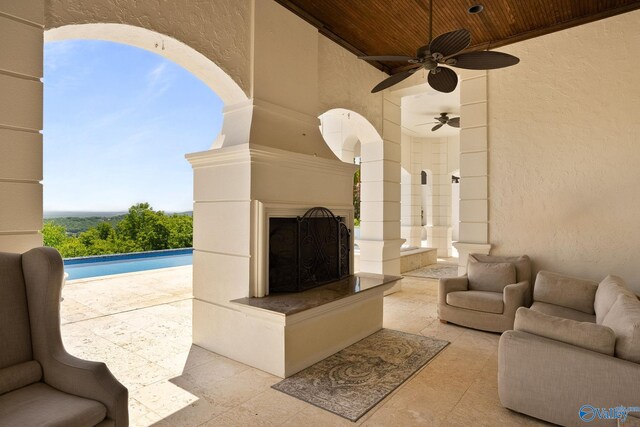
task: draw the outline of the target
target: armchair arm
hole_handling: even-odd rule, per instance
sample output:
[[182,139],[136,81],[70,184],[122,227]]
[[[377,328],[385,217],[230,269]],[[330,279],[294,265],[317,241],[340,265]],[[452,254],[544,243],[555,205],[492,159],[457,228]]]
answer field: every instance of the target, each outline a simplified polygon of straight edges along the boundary
[[514,325],[514,330],[525,332],[586,349],[611,356],[614,355],[616,337],[614,332],[611,328],[593,323],[583,322],[552,316],[522,307],[517,310]]
[[128,425],[128,393],[126,388],[115,379],[104,363],[81,360],[67,353],[63,345],[60,330],[60,300],[63,271],[62,260],[58,252],[51,248],[37,248],[23,254],[22,260],[29,310],[33,353],[34,357],[42,366],[44,382],[64,392],[102,402],[107,410],[107,417],[113,420],[117,427]]
[[523,281],[515,284],[507,285],[503,290],[504,313],[513,316],[518,308],[524,306],[526,301],[526,297],[529,292],[530,284],[529,286],[529,281]]
[[55,352],[50,354],[46,361],[41,361],[44,369],[44,381],[53,387],[67,393],[92,399],[103,403],[107,409],[107,417],[115,421],[116,426],[128,426],[128,390],[112,374],[105,363],[83,360],[71,355],[61,346]]
[[[498,393],[503,406],[559,425],[576,425],[580,423],[578,412],[581,406],[588,404],[596,408],[609,408],[619,406],[638,406],[638,384],[640,384],[640,365],[635,363],[584,349],[546,338],[516,330],[503,333],[499,340],[498,361]],[[599,425],[610,425],[603,420]]]
[[446,296],[448,292],[464,291],[468,290],[468,279],[467,275],[457,277],[441,278],[439,280],[439,291],[438,296],[440,304],[446,304]]

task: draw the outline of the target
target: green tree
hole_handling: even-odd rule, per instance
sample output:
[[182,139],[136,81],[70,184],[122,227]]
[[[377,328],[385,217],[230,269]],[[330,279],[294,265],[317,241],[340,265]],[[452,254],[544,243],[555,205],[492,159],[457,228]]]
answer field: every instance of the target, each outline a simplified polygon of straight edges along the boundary
[[185,248],[192,247],[193,243],[193,224],[192,217],[185,215],[173,215],[167,217],[167,227],[169,231],[169,238],[168,243],[170,248]]
[[135,248],[139,251],[145,251],[167,249],[169,248],[169,237],[170,233],[165,223],[166,216],[163,211],[155,212],[148,203],[140,203],[131,207],[128,213],[118,225],[117,230],[120,237],[130,241],[135,242]]
[[42,231],[44,246],[58,248],[68,239],[66,229],[62,226],[61,226],[48,221],[44,223]]
[[[70,236],[65,227],[50,221],[44,224],[43,233],[45,245],[54,247],[60,251],[64,258],[94,255],[148,251],[166,249],[191,247],[193,240],[193,228],[192,217],[187,215],[167,215],[161,211],[156,211],[147,203],[139,203],[131,207],[126,215],[121,218],[114,227],[110,217],[76,236]],[[74,218],[68,218],[71,222]]]
[[63,258],[67,258],[80,257],[89,255],[87,248],[82,244],[78,238],[68,238],[60,247],[56,247],[61,254]]

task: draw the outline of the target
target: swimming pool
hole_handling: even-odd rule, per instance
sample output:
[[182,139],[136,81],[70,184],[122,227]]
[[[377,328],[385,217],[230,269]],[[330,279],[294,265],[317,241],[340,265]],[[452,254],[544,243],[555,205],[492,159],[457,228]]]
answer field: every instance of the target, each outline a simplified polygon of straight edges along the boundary
[[168,250],[123,254],[98,256],[78,258],[69,258],[64,260],[64,271],[70,275],[66,280],[71,280],[141,271],[180,266],[192,265],[193,261],[193,248],[186,249]]

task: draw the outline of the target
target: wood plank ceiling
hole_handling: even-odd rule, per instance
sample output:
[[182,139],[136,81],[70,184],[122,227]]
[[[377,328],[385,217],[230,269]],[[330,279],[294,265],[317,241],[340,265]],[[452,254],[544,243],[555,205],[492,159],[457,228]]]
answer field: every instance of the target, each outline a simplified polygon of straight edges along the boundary
[[[462,28],[468,29],[472,36],[472,43],[468,51],[475,51],[498,47],[535,37],[640,8],[640,0],[433,0],[433,36]],[[275,0],[313,25],[323,34],[357,55],[415,55],[417,48],[429,42],[429,0]],[[371,64],[388,73],[394,73],[402,64]],[[484,10],[477,14],[468,14],[468,8],[478,4],[484,5]]]

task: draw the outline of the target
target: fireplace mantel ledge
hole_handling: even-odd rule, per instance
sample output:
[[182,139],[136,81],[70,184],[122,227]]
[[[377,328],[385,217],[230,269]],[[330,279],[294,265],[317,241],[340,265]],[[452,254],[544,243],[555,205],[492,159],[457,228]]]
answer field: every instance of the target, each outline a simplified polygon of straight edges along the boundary
[[234,163],[261,162],[267,162],[270,164],[282,164],[291,167],[293,164],[302,169],[318,169],[351,176],[355,173],[359,166],[354,164],[343,162],[338,159],[334,160],[255,144],[245,144],[241,145],[233,146],[188,154],[185,156],[194,168],[222,165],[228,165]]
[[344,279],[299,293],[277,294],[259,298],[243,298],[230,301],[236,309],[246,314],[254,316],[269,317],[273,321],[286,325],[290,325],[316,317],[377,295],[391,288],[402,276],[389,276],[366,273],[358,273]]

